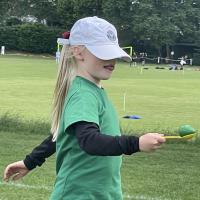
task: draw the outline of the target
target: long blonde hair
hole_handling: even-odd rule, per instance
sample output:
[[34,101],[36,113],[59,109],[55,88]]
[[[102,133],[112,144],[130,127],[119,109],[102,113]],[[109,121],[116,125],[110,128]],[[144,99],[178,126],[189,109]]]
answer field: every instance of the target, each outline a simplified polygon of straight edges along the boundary
[[76,62],[72,54],[69,45],[64,45],[62,49],[61,54],[58,71],[56,85],[54,91],[53,105],[52,112],[51,132],[53,135],[53,141],[55,141],[56,140],[58,135],[59,125],[60,120],[63,109],[65,98],[68,92],[70,86],[72,82],[76,75],[76,69],[77,71]]

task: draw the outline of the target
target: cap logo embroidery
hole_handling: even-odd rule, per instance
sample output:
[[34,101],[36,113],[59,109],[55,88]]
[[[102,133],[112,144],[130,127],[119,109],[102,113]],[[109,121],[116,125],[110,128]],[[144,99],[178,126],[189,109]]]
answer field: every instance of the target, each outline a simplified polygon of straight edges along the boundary
[[116,37],[114,33],[112,32],[114,31],[108,30],[107,32],[107,36],[109,40],[114,42],[115,40],[116,42]]

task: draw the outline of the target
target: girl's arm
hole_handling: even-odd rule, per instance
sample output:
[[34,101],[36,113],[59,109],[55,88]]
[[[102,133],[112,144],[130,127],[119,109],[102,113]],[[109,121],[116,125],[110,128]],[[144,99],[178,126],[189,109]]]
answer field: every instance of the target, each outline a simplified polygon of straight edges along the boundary
[[12,180],[17,180],[23,177],[30,172],[30,171],[38,166],[41,166],[45,161],[45,159],[54,154],[56,150],[56,143],[52,141],[52,135],[50,135],[39,145],[33,149],[33,150],[29,155],[28,154],[24,160],[18,161],[10,164],[5,168],[3,177],[4,181],[9,181],[9,180],[12,176]]
[[124,154],[130,155],[131,154],[139,151],[139,138],[134,136],[124,136],[126,135],[120,136],[112,136],[100,133],[100,131],[98,125],[94,123],[86,122],[80,121],[82,122],[78,122],[73,125],[75,128],[75,133],[81,149],[91,155],[108,156],[116,156]]
[[155,150],[159,148],[165,141],[165,139],[162,134],[154,133],[148,133],[139,137],[133,136],[128,136],[124,135],[120,136],[112,136],[100,133],[100,130],[97,124],[88,122],[81,121],[72,125],[75,129],[75,133],[79,144],[82,150],[91,155],[104,156],[118,156],[123,154],[130,155],[139,151],[148,152],[154,151]]

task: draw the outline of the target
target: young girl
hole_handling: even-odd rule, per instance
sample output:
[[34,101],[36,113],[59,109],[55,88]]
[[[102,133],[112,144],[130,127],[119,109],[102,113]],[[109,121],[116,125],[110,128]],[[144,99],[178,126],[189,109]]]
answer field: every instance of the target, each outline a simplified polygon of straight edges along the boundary
[[114,108],[109,100],[105,91],[101,84],[101,80],[105,80],[109,79],[115,67],[116,59],[121,58],[131,62],[131,58],[119,47],[116,29],[113,25],[103,19],[95,17],[87,17],[77,21],[72,28],[69,39],[64,46],[61,53],[61,58],[54,98],[54,104],[52,126],[53,139],[56,140],[56,149],[57,155],[56,168],[57,176],[53,192],[50,198],[52,200],[114,200],[118,200],[122,199],[121,183],[120,173],[121,159],[121,154],[131,154],[140,151],[149,151],[158,148],[166,140],[159,134],[147,134],[139,138],[132,136],[121,136],[117,115]]
[[[53,140],[56,141],[56,151],[57,155],[56,164],[56,170],[57,174],[54,189],[49,200],[122,200],[121,182],[120,171],[122,154],[130,155],[139,151],[150,152],[160,147],[165,140],[162,134],[154,133],[148,133],[140,137],[128,136],[121,136],[118,119],[117,115],[113,106],[109,100],[105,91],[101,84],[101,80],[105,80],[109,79],[115,67],[116,59],[121,58],[127,61],[131,61],[131,58],[119,47],[116,29],[113,25],[103,19],[96,17],[88,17],[77,21],[72,28],[69,38],[65,40],[65,43],[62,49],[57,81],[54,94],[54,100],[52,124],[51,131],[53,135]],[[16,167],[18,163],[11,165]]]

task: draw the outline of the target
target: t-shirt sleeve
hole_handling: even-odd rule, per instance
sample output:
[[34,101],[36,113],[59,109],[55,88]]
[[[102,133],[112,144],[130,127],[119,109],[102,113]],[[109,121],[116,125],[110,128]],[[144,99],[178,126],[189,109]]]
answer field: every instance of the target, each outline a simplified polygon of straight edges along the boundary
[[90,92],[81,92],[79,91],[74,94],[68,99],[66,104],[64,108],[63,117],[64,121],[64,130],[65,130],[71,125],[77,122],[81,121],[92,122],[97,124],[98,126],[99,124],[99,108],[98,101],[96,96]]

